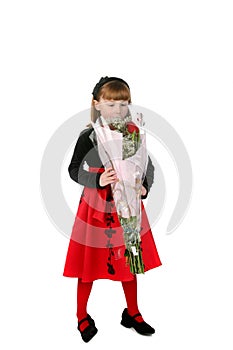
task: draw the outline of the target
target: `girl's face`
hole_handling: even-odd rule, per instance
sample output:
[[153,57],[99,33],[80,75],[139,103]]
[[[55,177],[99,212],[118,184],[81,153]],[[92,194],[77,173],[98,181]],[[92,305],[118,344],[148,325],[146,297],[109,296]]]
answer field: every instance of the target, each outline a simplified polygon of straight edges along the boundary
[[116,117],[124,119],[127,116],[128,112],[128,101],[126,100],[109,100],[101,98],[100,99],[99,101],[95,101],[95,108],[99,111],[102,116],[107,122],[111,122],[112,119]]

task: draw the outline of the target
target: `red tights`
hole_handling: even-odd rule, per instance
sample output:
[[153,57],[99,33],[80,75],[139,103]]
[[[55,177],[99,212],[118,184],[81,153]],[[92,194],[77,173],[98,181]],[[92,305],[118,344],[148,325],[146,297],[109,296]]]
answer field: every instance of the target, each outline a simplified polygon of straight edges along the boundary
[[[82,282],[82,279],[78,279],[77,302],[77,315],[78,321],[80,321],[84,318],[87,317],[87,304],[92,288],[93,282]],[[139,311],[137,303],[137,281],[136,276],[134,276],[134,280],[130,281],[121,282],[125,296],[127,305],[127,308],[129,315],[133,316],[138,313],[139,313]],[[89,324],[87,320],[81,324],[81,331],[85,329]],[[136,321],[141,322],[143,321],[143,317],[139,316],[137,318],[136,316]]]

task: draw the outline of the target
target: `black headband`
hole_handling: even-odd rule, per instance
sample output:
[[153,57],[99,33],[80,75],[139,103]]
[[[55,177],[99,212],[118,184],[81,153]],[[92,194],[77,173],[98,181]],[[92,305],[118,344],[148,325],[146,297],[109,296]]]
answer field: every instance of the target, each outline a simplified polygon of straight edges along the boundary
[[115,77],[111,77],[105,76],[107,77],[102,77],[99,81],[95,86],[92,93],[93,95],[93,97],[96,101],[98,93],[101,87],[108,82],[116,80],[117,81],[119,81],[123,83],[129,88],[129,86],[123,79]]

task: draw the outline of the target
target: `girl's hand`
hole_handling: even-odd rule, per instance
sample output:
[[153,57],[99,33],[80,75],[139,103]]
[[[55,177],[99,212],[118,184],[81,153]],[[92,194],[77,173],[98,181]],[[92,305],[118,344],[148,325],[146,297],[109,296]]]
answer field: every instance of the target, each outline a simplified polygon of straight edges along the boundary
[[117,177],[116,173],[113,169],[112,167],[108,168],[101,174],[101,175],[99,179],[99,183],[101,187],[103,187],[114,182],[118,180]]
[[141,194],[143,196],[145,196],[147,193],[147,191],[145,187],[143,186],[142,185]]

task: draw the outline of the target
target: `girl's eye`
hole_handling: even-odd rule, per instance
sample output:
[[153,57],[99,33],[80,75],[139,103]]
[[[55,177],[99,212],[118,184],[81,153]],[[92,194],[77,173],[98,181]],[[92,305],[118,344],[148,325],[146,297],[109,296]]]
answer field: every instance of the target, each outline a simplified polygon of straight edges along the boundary
[[109,107],[114,107],[114,104],[108,104]]
[[127,103],[122,103],[121,106],[125,107],[126,105],[127,107]]

